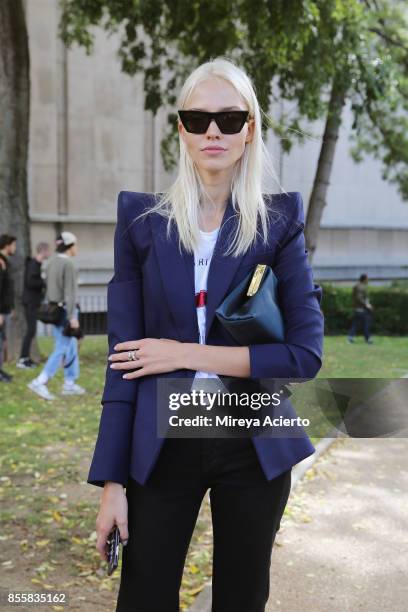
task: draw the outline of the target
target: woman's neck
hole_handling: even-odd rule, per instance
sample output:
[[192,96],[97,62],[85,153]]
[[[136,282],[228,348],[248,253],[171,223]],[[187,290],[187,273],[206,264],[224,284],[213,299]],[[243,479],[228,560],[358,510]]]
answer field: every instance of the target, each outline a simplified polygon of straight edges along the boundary
[[226,203],[228,199],[230,194],[231,188],[229,183],[217,184],[212,184],[204,183],[206,193],[202,193],[201,202],[200,202],[202,210],[207,211],[213,211],[217,209],[225,209]]
[[227,204],[228,199],[230,195],[230,185],[210,184],[205,184],[206,193],[203,194],[200,202],[200,214],[199,221],[200,229],[204,231],[211,231],[219,227],[221,223]]

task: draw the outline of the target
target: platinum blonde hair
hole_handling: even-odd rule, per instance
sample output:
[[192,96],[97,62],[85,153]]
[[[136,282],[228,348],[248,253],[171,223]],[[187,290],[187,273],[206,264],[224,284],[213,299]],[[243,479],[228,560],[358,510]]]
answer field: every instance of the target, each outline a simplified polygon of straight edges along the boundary
[[[179,94],[177,103],[179,109],[183,109],[195,87],[200,83],[214,77],[225,79],[237,90],[245,103],[250,117],[254,118],[254,132],[252,142],[246,143],[244,153],[235,165],[231,187],[232,203],[235,213],[238,217],[237,229],[226,254],[239,255],[247,251],[256,240],[258,232],[257,227],[259,217],[261,225],[263,241],[267,244],[268,232],[268,209],[272,210],[268,196],[263,194],[263,180],[269,174],[283,192],[270,155],[263,140],[261,127],[262,115],[253,84],[247,74],[230,60],[224,57],[217,57],[198,66],[187,78]],[[136,218],[155,212],[167,218],[167,238],[170,234],[172,221],[177,225],[180,242],[189,253],[193,252],[199,242],[199,210],[203,195],[207,193],[195,165],[188,152],[181,135],[179,139],[180,153],[178,172],[176,179],[166,192],[154,193],[156,203]]]

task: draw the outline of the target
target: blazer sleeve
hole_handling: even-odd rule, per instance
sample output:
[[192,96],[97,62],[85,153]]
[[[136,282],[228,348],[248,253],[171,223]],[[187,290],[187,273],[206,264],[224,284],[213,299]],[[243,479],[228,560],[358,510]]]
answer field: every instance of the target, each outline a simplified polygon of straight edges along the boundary
[[308,261],[304,232],[304,208],[301,193],[294,192],[295,210],[284,241],[277,252],[274,267],[274,272],[278,279],[278,294],[285,325],[285,342],[249,345],[251,378],[315,378],[322,365],[322,360],[324,329],[324,317],[320,307],[322,295],[322,288],[314,283],[312,268]]
[[[104,390],[101,401],[103,407],[100,419],[99,430],[87,482],[96,486],[104,487],[105,481],[114,481],[126,486],[128,481],[132,434],[138,383],[138,379],[122,379],[123,371],[112,370],[108,361],[106,369]],[[126,192],[120,192],[118,197],[117,222],[114,238],[114,275],[107,285],[107,319],[109,354],[115,353],[114,346],[120,342],[144,338],[143,294],[142,273],[137,250],[131,238],[126,210],[133,204]]]

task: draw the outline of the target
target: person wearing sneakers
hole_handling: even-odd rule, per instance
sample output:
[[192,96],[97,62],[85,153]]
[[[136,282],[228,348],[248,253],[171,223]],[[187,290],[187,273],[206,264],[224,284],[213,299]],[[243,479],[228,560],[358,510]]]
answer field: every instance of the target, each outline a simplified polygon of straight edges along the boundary
[[59,325],[52,325],[55,342],[54,349],[39,376],[32,380],[28,385],[31,390],[44,399],[51,400],[56,398],[49,390],[47,386],[48,381],[55,375],[62,364],[64,368],[64,383],[61,391],[63,395],[83,395],[86,391],[75,382],[80,372],[78,350],[78,341],[76,337],[68,337],[62,333],[68,320],[71,328],[79,328],[79,311],[77,304],[77,273],[72,259],[77,253],[77,238],[72,232],[64,231],[58,237],[56,241],[57,246],[56,251],[50,259],[46,268],[46,300],[50,302],[63,303],[64,315]]
[[42,276],[42,263],[50,257],[50,248],[48,243],[42,242],[37,244],[35,257],[26,257],[23,296],[22,303],[23,303],[26,322],[26,332],[22,342],[20,356],[16,366],[21,369],[26,369],[36,367],[39,365],[30,359],[30,349],[32,341],[36,335],[37,323],[36,312],[42,301],[46,288],[46,283]]

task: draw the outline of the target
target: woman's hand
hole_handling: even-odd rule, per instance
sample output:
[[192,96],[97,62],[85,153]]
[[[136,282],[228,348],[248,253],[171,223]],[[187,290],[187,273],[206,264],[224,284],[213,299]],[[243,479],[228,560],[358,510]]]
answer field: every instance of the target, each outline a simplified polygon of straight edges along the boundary
[[128,531],[128,509],[127,498],[123,487],[120,483],[112,482],[106,482],[103,490],[100,507],[97,517],[96,522],[97,541],[96,548],[100,554],[102,560],[108,561],[107,546],[107,540],[110,532],[115,524],[118,526],[122,543],[126,542],[129,536]]
[[[112,362],[110,368],[127,371],[132,370],[135,371],[125,373],[122,378],[129,379],[139,378],[146,375],[155,374],[174,371],[185,367],[185,356],[186,352],[185,343],[170,339],[162,338],[158,339],[154,338],[144,338],[139,340],[123,342],[114,346],[115,351],[125,351],[112,354],[107,358]],[[136,360],[129,359],[129,352],[134,351]]]

